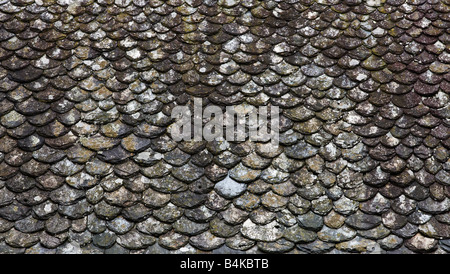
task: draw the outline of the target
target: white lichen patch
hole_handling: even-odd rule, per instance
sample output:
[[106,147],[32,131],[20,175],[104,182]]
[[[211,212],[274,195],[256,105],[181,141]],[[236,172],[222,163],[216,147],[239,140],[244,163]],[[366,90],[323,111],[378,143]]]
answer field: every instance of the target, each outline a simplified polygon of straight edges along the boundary
[[386,31],[382,28],[378,27],[372,31],[372,34],[379,36],[382,36],[386,34]]
[[160,153],[142,152],[135,156],[137,160],[161,160],[164,156],[164,155]]
[[44,55],[36,62],[36,66],[40,68],[44,68],[45,67],[50,63],[50,59],[45,55]]
[[245,221],[241,229],[241,233],[246,237],[253,240],[260,241],[266,241],[271,242],[275,241],[279,239],[283,236],[284,229],[278,222],[274,221],[268,224],[264,225],[258,225],[254,223],[249,219]]
[[127,56],[128,56],[133,59],[136,60],[140,58],[142,57],[140,56],[142,56],[140,51],[138,50],[140,49],[135,48],[134,49],[127,51]]

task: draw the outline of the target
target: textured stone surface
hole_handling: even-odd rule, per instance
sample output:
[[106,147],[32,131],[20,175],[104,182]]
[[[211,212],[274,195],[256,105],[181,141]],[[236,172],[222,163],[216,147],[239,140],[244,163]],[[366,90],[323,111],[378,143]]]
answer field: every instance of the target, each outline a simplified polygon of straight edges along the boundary
[[430,252],[436,249],[438,242],[436,239],[428,238],[423,236],[419,233],[413,237],[405,242],[405,246],[410,249],[417,252]]
[[245,190],[246,190],[247,186],[246,184],[237,182],[232,179],[232,178],[228,177],[223,180],[215,184],[215,188],[216,192],[225,198],[234,198],[241,195]]
[[358,236],[353,239],[349,241],[343,242],[336,245],[336,249],[346,251],[348,252],[361,253],[369,253],[375,250],[376,242],[371,240],[365,239]]
[[[400,1],[306,1],[171,0],[77,1],[0,0],[0,253],[52,254],[57,253],[214,253],[450,253],[450,129],[450,77],[448,1]],[[234,105],[240,115],[258,106],[279,111],[279,146],[265,140],[251,140],[247,133],[242,140],[230,140],[227,131],[214,140],[175,140],[171,130],[176,120],[171,114],[176,106],[186,106],[194,112],[197,99],[202,100],[202,111],[213,105],[223,111]],[[201,127],[210,122],[210,117],[203,117]],[[232,123],[225,119],[224,129]]]

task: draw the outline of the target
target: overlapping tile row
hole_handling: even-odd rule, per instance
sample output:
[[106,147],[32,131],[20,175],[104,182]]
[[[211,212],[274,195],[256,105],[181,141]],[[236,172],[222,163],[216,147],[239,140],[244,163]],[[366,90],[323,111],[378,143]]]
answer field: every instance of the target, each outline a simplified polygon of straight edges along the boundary
[[[0,253],[343,253],[347,252],[374,253],[450,252],[450,111],[449,56],[450,2],[434,0],[286,0],[282,1],[230,0],[36,0],[0,0]],[[250,141],[174,142],[167,128],[172,124],[171,111],[177,105],[192,105],[194,98],[202,98],[204,105],[228,105],[278,106],[280,110],[280,146]]]

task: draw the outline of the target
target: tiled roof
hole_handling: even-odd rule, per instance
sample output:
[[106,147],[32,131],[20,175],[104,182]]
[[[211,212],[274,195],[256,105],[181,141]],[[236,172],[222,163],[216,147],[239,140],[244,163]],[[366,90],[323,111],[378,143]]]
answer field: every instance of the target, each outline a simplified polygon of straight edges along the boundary
[[[286,253],[373,253],[450,252],[450,48],[450,2],[446,0],[278,0],[268,1],[246,0],[0,0],[0,253]],[[202,98],[203,107],[241,105],[280,107],[280,145],[249,141],[174,141],[168,129],[174,122],[170,112],[177,106],[192,106],[195,98]]]

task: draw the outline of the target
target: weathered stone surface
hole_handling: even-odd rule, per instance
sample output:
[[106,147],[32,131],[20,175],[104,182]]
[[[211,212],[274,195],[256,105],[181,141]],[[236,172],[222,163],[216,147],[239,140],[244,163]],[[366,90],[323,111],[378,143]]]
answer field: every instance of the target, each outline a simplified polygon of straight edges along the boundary
[[449,248],[449,241],[447,240],[441,240],[440,242],[439,240],[440,246],[443,250],[444,250],[448,252]]
[[17,175],[9,179],[5,182],[6,187],[15,192],[23,192],[29,190],[35,186],[36,182],[32,177],[21,174],[23,173],[18,173]]
[[375,250],[376,242],[371,240],[365,239],[358,236],[352,239],[352,240],[336,244],[336,249],[350,252],[363,253],[369,253]]
[[337,228],[341,227],[344,223],[346,219],[343,215],[341,215],[333,210],[328,214],[328,215],[324,217],[324,224],[329,227],[332,228]]
[[408,223],[401,228],[394,231],[393,232],[394,234],[403,238],[409,238],[417,234],[418,230],[418,226]]
[[153,207],[161,207],[167,204],[170,200],[170,195],[168,194],[161,193],[156,191],[151,188],[149,188],[143,193],[143,197],[142,201],[145,205]]
[[26,117],[23,115],[13,110],[12,111],[5,115],[0,118],[0,122],[4,127],[9,128],[14,128],[20,125],[26,121]]
[[109,164],[99,160],[100,159],[95,159],[86,163],[86,172],[94,176],[104,176],[112,172],[112,166]]
[[204,173],[204,169],[196,166],[192,164],[187,164],[180,167],[176,167],[172,169],[172,175],[176,178],[184,182],[191,182],[196,180],[200,178]]
[[317,154],[318,150],[318,149],[304,142],[300,142],[295,145],[290,147],[289,147],[285,150],[285,154],[289,157],[296,159],[305,159],[313,156]]
[[79,199],[80,199],[85,196],[84,191],[75,189],[67,185],[63,185],[63,186],[51,192],[49,198],[53,201],[59,204],[66,205],[72,204],[74,202]]
[[240,182],[249,182],[253,181],[258,178],[261,172],[259,170],[255,170],[247,167],[241,164],[239,164],[229,171],[229,177],[234,180]]
[[[416,211],[409,215],[408,217],[408,221],[414,224],[419,225],[423,224],[430,220],[432,216],[433,215],[431,215],[420,210],[416,210]],[[441,221],[440,216],[443,216],[441,215],[437,215],[436,218]]]
[[105,193],[105,201],[114,206],[120,206],[125,207],[130,206],[134,204],[140,199],[140,195],[132,192],[128,190],[124,187],[120,187],[119,189],[112,192]]
[[171,203],[170,203],[165,206],[159,209],[153,211],[153,216],[159,220],[163,222],[170,223],[172,223],[178,219],[183,215],[184,211],[183,209]]
[[166,164],[162,161],[159,161],[158,163],[150,167],[142,169],[142,173],[146,176],[150,178],[159,178],[169,174],[170,170],[170,165]]
[[209,231],[214,235],[220,237],[227,238],[236,235],[239,231],[240,226],[230,225],[225,222],[225,221],[218,218],[214,218],[214,219],[210,221],[210,227]]
[[138,230],[144,233],[152,235],[158,235],[162,234],[166,232],[170,229],[171,226],[167,224],[162,223],[154,218],[150,217],[145,220],[146,221],[141,222],[136,226],[137,230]]
[[[149,165],[149,166],[154,164],[156,163],[163,158],[163,155],[150,149],[148,149],[135,155],[133,158],[134,161],[145,166]],[[124,153],[120,152],[116,157],[113,158],[117,158],[120,162],[121,161],[128,157],[128,153]]]
[[182,182],[169,175],[163,178],[159,178],[151,179],[149,182],[150,186],[154,189],[162,193],[176,193],[186,191],[188,188],[188,186]]
[[181,166],[185,164],[186,164],[190,157],[190,155],[184,152],[177,148],[169,152],[164,155],[164,160],[170,164],[174,166]]
[[356,231],[346,226],[342,226],[341,228],[336,229],[332,229],[325,226],[317,233],[319,239],[323,241],[328,242],[336,243],[343,242],[353,239],[356,235]]
[[448,224],[439,222],[436,218],[432,218],[427,222],[419,226],[419,231],[425,236],[439,239],[442,238],[448,238],[450,234],[450,230],[449,229]]
[[107,230],[105,230],[105,231],[99,234],[97,234],[93,235],[92,240],[93,238],[93,244],[101,248],[110,248],[115,242],[117,238],[117,237],[114,232]]
[[39,238],[37,233],[30,234],[26,233],[23,233],[14,229],[11,229],[5,236],[5,242],[9,245],[14,248],[27,248],[32,246],[39,242]]
[[319,197],[318,198],[311,201],[311,207],[313,212],[320,215],[325,215],[332,210],[333,206],[332,200],[327,197],[327,196],[324,195]]
[[54,165],[51,166],[51,171],[58,175],[65,176],[69,176],[73,175],[77,173],[83,169],[83,166],[76,164],[72,162],[66,158],[65,160],[60,161]]
[[54,149],[48,146],[44,145],[43,147],[38,150],[33,152],[33,158],[37,160],[38,161],[46,163],[53,163],[57,162],[61,160],[65,157],[65,153],[62,151]]
[[226,177],[227,177],[228,171],[227,169],[219,166],[215,164],[214,164],[207,166],[205,169],[205,174],[207,178],[214,182],[216,182],[220,181]]
[[275,221],[265,225],[258,225],[254,223],[250,220],[248,220],[243,223],[241,230],[241,233],[246,237],[252,240],[261,241],[270,241],[270,242],[278,240],[282,237],[285,230],[284,226],[280,225]]
[[450,208],[450,199],[446,198],[442,201],[436,201],[431,198],[427,198],[427,199],[418,203],[418,207],[422,210],[428,213],[436,214],[445,212],[449,210]]
[[392,250],[396,249],[402,245],[403,241],[403,239],[397,236],[393,235],[390,235],[386,237],[379,241],[380,246],[384,249],[387,250]]
[[255,242],[244,237],[240,234],[238,234],[234,236],[227,239],[226,242],[226,246],[232,249],[234,250],[232,251],[243,251],[247,250],[251,248],[255,245]]
[[111,247],[107,249],[106,249],[104,254],[129,254],[130,252],[129,250],[123,247],[116,243]]
[[[106,150],[98,152],[97,157],[102,161],[111,163],[116,164],[124,162],[127,158],[131,157],[132,154],[122,148],[122,146],[116,146],[111,149]],[[152,161],[145,157],[147,156],[146,154],[142,155],[138,155],[134,157],[136,158],[134,159],[138,158],[138,162],[143,156],[145,160],[146,161]]]
[[351,215],[346,219],[345,223],[349,226],[356,229],[366,230],[371,229],[375,227],[379,224],[381,223],[381,217],[372,215],[366,214],[360,211],[355,212],[357,213]]
[[96,185],[98,181],[92,176],[91,175],[84,172],[81,172],[69,177],[66,177],[66,182],[71,186],[78,189],[88,188],[92,187]]
[[15,201],[14,202],[6,206],[1,207],[0,210],[0,217],[10,221],[16,221],[24,218],[30,214],[30,207],[26,206],[23,205]]
[[251,221],[257,224],[264,225],[269,223],[276,219],[277,215],[275,212],[272,212],[264,208],[258,208],[251,213],[249,217]]
[[0,205],[3,206],[8,204],[12,202],[14,198],[14,193],[10,191],[5,187],[1,189],[0,190]]
[[16,222],[14,227],[17,230],[24,233],[32,233],[37,232],[44,229],[44,222],[36,219],[31,216],[29,216]]
[[87,227],[90,232],[95,233],[100,233],[106,230],[106,221],[101,219],[96,216],[96,214],[90,214],[87,218]]
[[85,147],[92,150],[97,151],[106,150],[111,148],[117,145],[120,141],[113,139],[101,136],[102,135],[95,135],[97,136],[88,137],[84,137],[80,138],[80,143]]
[[302,228],[298,226],[287,227],[284,233],[283,237],[292,242],[297,243],[307,243],[312,242],[317,239],[317,235],[315,232],[308,230]]
[[130,135],[126,137],[121,140],[121,144],[123,148],[131,152],[138,152],[144,150],[149,146],[151,141],[148,139],[139,137],[133,134],[130,134]]
[[308,120],[313,117],[314,117],[314,112],[310,110],[304,106],[301,106],[296,108],[285,110],[283,114],[287,116],[289,118],[296,121],[304,121]]
[[276,194],[271,191],[266,193],[261,197],[261,204],[270,210],[275,211],[279,210],[284,207],[285,207],[288,202],[288,198]]
[[390,230],[385,226],[381,224],[376,227],[368,230],[362,231],[358,231],[358,234],[364,238],[375,240],[381,239],[389,235],[390,234]]
[[215,184],[215,191],[222,196],[226,198],[234,198],[241,195],[246,189],[247,185],[243,183],[239,183],[235,181],[229,177],[226,177],[225,179]]
[[201,194],[194,193],[189,191],[185,191],[187,192],[176,193],[178,194],[172,194],[171,199],[174,204],[181,207],[188,208],[193,208],[198,206],[203,203],[206,199],[206,196]]
[[289,173],[283,171],[276,168],[270,167],[268,167],[262,171],[260,178],[266,182],[272,184],[278,184],[284,182],[289,179]]
[[28,66],[20,70],[12,72],[10,75],[11,79],[18,82],[24,83],[31,82],[38,79],[42,74],[43,72],[41,69],[35,68],[32,66]]
[[297,248],[302,251],[312,254],[319,254],[326,253],[330,251],[334,248],[335,245],[331,243],[324,242],[320,240],[316,240],[316,241],[306,244],[301,244],[297,245]]
[[133,223],[128,221],[124,218],[120,216],[108,222],[107,225],[108,229],[112,231],[117,234],[124,234],[132,229],[133,225]]
[[222,212],[221,215],[224,219],[224,221],[230,224],[234,225],[239,224],[246,220],[249,214],[245,211],[235,207],[234,205],[231,205],[228,209]]
[[393,211],[388,211],[382,214],[382,221],[384,225],[391,229],[399,229],[405,225],[408,221],[408,218],[405,216],[398,214]]
[[289,251],[295,247],[295,244],[285,239],[280,239],[279,241],[267,243],[265,242],[259,242],[258,244],[258,248],[264,252],[269,253],[284,253]]
[[68,237],[68,233],[66,232],[61,233],[56,235],[52,235],[46,232],[42,232],[39,236],[40,244],[45,247],[54,249],[57,248],[61,246],[67,241]]
[[344,196],[343,196],[334,202],[334,210],[344,215],[349,215],[356,212],[359,206],[359,203]]
[[225,239],[223,238],[217,237],[212,234],[208,231],[206,231],[206,232],[190,238],[189,243],[190,241],[190,244],[198,248],[198,249],[207,251],[215,249],[221,246],[225,243]]
[[215,216],[216,212],[213,210],[204,205],[201,206],[194,209],[189,209],[185,210],[185,216],[191,220],[201,222],[206,222],[210,220]]
[[122,212],[123,217],[128,220],[134,222],[142,221],[146,218],[152,213],[151,209],[147,207],[140,203],[139,203],[132,206],[125,208]]
[[43,247],[43,246],[39,243],[25,250],[25,254],[56,254],[56,250]]
[[438,242],[436,239],[428,238],[423,236],[419,233],[413,237],[405,242],[405,246],[410,249],[417,252],[430,252],[436,249]]
[[189,239],[189,237],[173,232],[170,232],[165,234],[160,237],[159,244],[163,247],[173,250],[177,250],[184,246],[188,243]]
[[[207,230],[208,230],[209,226],[207,223],[199,223],[195,222],[183,217],[182,217],[176,221],[173,226],[174,230],[179,233],[186,235],[191,236],[197,235]],[[201,218],[196,220],[201,221]]]
[[296,188],[290,181],[286,181],[288,182],[277,184],[275,184],[271,186],[272,191],[277,194],[283,196],[290,196],[295,193],[297,189]]
[[97,215],[101,218],[104,219],[109,220],[113,219],[119,215],[121,211],[121,208],[116,206],[109,205],[107,202],[103,201],[99,202],[101,203],[96,204],[94,210]]
[[298,222],[300,226],[306,229],[312,230],[317,232],[318,231],[322,228],[323,224],[323,217],[314,213],[310,211],[308,213],[304,214],[298,216]]
[[48,233],[52,234],[52,235],[61,233],[67,231],[70,227],[70,220],[69,220],[58,214],[57,214],[46,220],[45,224],[45,228]]
[[386,211],[390,208],[390,201],[380,194],[378,194],[380,193],[376,194],[374,198],[366,202],[365,202],[360,206],[361,210],[369,214],[377,213],[378,214],[382,213]]
[[116,241],[120,245],[125,248],[129,250],[137,250],[145,248],[155,243],[156,241],[155,237],[148,235],[143,234],[138,231],[134,230],[131,230],[131,231],[125,234],[118,237]]
[[[173,0],[169,1],[118,0],[100,1],[0,0],[0,213],[0,253],[81,254],[85,253],[132,254],[162,254],[361,253],[450,253],[449,232],[450,217],[449,104],[448,3],[434,0],[302,1]],[[254,138],[251,126],[273,130],[269,140]],[[179,125],[183,128],[183,139],[178,141],[173,130]],[[187,117],[173,115],[180,106],[189,110]],[[217,139],[205,140],[207,129],[214,129]],[[242,125],[246,128],[243,136],[234,131]],[[257,120],[253,122],[253,109],[257,109]],[[213,120],[224,125],[211,127]],[[237,111],[236,115],[229,113],[230,107]]]

